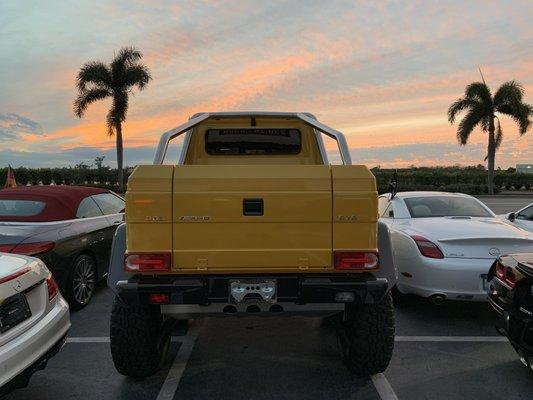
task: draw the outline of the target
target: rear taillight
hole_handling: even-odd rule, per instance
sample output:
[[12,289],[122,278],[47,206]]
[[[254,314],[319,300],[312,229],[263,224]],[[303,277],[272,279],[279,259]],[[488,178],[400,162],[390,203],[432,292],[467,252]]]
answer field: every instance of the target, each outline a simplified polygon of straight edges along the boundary
[[32,256],[44,253],[50,251],[54,248],[55,244],[54,242],[47,241],[45,242],[22,243],[17,245],[4,245],[7,246],[11,246],[11,250],[0,250],[0,251],[4,251],[17,254]]
[[496,270],[495,272],[498,279],[499,279],[508,285],[511,289],[515,287],[516,283],[516,277],[512,268],[504,266],[498,260],[496,263]]
[[437,245],[432,242],[424,237],[419,235],[411,235],[411,237],[415,242],[419,250],[423,256],[430,258],[441,259],[445,257]]
[[377,269],[379,266],[379,258],[377,252],[370,252],[348,251],[336,251],[334,254],[334,265],[335,269],[346,270],[368,270]]
[[51,273],[49,273],[46,279],[46,282],[48,290],[48,295],[49,301],[52,301],[57,295],[59,291],[58,285],[57,284]]
[[13,249],[15,245],[11,244],[2,244],[4,245],[0,245],[0,252],[10,253],[12,249]]
[[159,293],[151,293],[149,296],[149,302],[152,304],[164,304],[169,303],[170,299],[170,298],[169,294]]
[[154,272],[169,271],[171,267],[171,257],[170,253],[126,253],[124,261],[124,269],[128,272]]

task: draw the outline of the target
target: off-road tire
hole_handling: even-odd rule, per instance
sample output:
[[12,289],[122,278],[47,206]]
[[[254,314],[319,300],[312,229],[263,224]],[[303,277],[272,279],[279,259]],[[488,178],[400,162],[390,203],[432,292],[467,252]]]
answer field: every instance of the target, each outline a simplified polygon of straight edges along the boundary
[[337,329],[338,339],[344,362],[351,371],[358,375],[370,375],[382,372],[386,369],[391,359],[394,345],[394,311],[391,293],[389,292],[377,304],[348,304],[344,319]]
[[162,316],[157,306],[143,305],[128,305],[116,295],[112,308],[110,324],[110,343],[112,357],[115,367],[120,374],[139,379],[145,378],[152,375],[158,371],[166,357],[170,342],[171,331]]

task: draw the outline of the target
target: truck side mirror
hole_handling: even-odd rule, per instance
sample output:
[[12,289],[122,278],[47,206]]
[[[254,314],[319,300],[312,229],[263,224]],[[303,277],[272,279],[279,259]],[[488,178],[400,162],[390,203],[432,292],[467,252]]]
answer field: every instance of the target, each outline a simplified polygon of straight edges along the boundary
[[511,222],[512,222],[516,219],[516,215],[515,212],[512,212],[507,215],[507,219]]

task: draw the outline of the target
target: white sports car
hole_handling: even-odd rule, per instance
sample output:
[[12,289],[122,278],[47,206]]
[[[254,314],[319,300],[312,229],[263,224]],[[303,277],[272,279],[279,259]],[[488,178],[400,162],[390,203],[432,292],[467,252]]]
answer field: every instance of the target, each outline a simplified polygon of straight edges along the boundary
[[456,193],[428,192],[400,192],[390,201],[391,194],[380,195],[379,200],[379,213],[382,221],[386,223],[390,229],[393,245],[394,260],[398,273],[397,289],[402,293],[430,298],[435,304],[442,303],[445,299],[482,301],[486,300],[486,275],[495,259],[501,254],[528,252],[533,251],[533,235],[505,223],[480,201],[468,195]]
[[57,285],[49,271],[42,261],[36,258],[6,253],[0,253],[0,397],[15,388],[26,386],[32,374],[45,366],[49,358],[57,353],[65,341],[70,324],[68,305],[61,296]]
[[529,231],[533,233],[533,203],[532,203],[518,211],[509,213],[502,217],[508,222],[513,225]]

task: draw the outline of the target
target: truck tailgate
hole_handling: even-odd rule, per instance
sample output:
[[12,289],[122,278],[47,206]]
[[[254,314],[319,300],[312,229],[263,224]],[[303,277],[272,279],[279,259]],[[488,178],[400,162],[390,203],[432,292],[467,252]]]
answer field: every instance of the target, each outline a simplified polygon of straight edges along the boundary
[[179,271],[204,271],[237,272],[244,269],[248,272],[321,270],[331,268],[332,252],[332,193],[331,172],[329,166],[317,165],[186,165],[174,167],[172,210],[173,269]]

